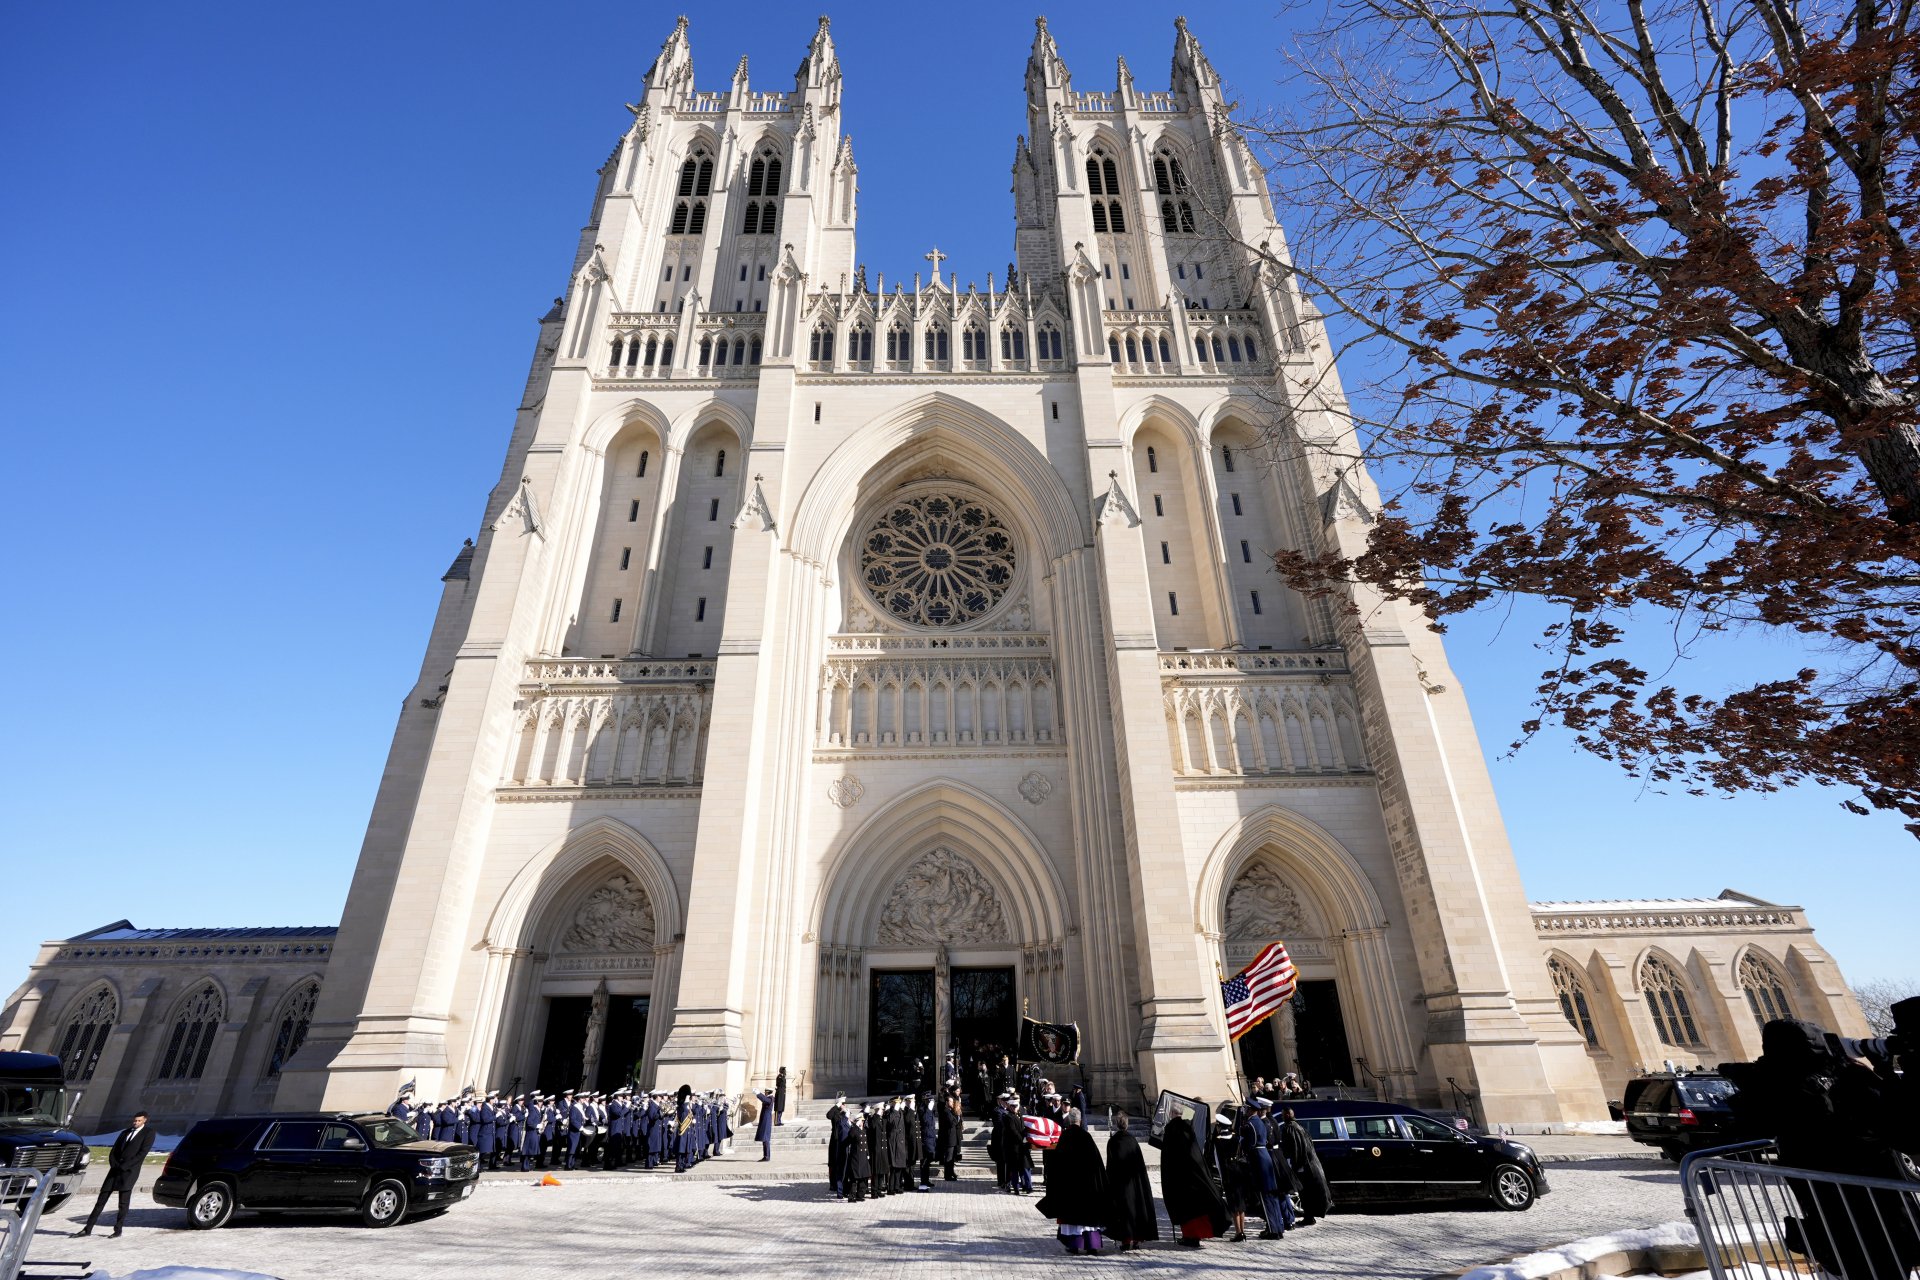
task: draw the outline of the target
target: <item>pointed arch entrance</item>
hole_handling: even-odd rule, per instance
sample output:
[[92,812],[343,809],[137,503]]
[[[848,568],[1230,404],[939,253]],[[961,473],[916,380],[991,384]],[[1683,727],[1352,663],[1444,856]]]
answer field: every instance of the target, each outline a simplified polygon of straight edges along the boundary
[[1044,1017],[1070,1008],[1065,893],[1034,835],[993,798],[959,782],[941,779],[897,800],[850,835],[829,863],[816,908],[819,966],[815,1005],[814,1079],[820,1092],[882,1093],[917,1087],[951,1049],[970,1073],[974,1062],[1012,1048],[1022,1007]]
[[524,865],[502,896],[486,931],[487,960],[468,1075],[458,1083],[504,1088],[515,1079],[543,1089],[612,1087],[633,1078],[649,1082],[676,988],[682,930],[680,893],[664,860],[642,834],[614,818],[601,818],[576,829]]
[[1225,973],[1235,973],[1271,941],[1284,941],[1300,975],[1297,996],[1274,1017],[1242,1038],[1231,1069],[1248,1075],[1297,1070],[1316,1084],[1340,1083],[1377,1089],[1387,1097],[1413,1092],[1414,1056],[1395,982],[1385,907],[1371,882],[1348,850],[1320,826],[1283,806],[1268,805],[1242,819],[1222,837],[1205,864],[1196,890],[1195,921]]

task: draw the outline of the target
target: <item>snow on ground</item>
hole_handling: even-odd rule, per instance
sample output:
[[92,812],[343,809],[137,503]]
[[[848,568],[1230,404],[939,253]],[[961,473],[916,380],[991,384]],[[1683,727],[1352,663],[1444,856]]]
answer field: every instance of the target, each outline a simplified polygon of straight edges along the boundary
[[1619,1252],[1665,1246],[1698,1246],[1698,1234],[1690,1222],[1675,1221],[1652,1227],[1618,1232],[1574,1241],[1550,1250],[1521,1257],[1510,1262],[1468,1271],[1461,1280],[1540,1280],[1557,1272]]
[[[275,1280],[275,1278],[258,1273],[185,1266],[165,1266],[128,1273],[117,1280]],[[97,1271],[93,1280],[116,1280],[116,1278]]]

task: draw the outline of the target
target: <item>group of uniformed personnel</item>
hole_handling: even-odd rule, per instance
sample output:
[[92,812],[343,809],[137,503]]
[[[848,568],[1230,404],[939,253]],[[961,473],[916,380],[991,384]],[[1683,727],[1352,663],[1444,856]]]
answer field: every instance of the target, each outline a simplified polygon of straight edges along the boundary
[[731,1101],[719,1093],[695,1093],[685,1085],[677,1093],[636,1091],[624,1086],[608,1092],[564,1090],[555,1095],[536,1091],[519,1094],[490,1090],[483,1095],[470,1087],[457,1098],[437,1103],[413,1103],[414,1085],[406,1085],[387,1114],[416,1130],[423,1139],[469,1143],[478,1150],[483,1168],[533,1170],[617,1169],[639,1164],[650,1170],[670,1161],[677,1172],[730,1148],[733,1131]]
[[831,1127],[828,1146],[829,1180],[833,1196],[855,1202],[910,1191],[931,1192],[933,1164],[941,1164],[945,1181],[954,1181],[964,1128],[957,1081],[938,1100],[930,1093],[903,1095],[870,1105],[851,1104],[841,1095],[826,1114]]

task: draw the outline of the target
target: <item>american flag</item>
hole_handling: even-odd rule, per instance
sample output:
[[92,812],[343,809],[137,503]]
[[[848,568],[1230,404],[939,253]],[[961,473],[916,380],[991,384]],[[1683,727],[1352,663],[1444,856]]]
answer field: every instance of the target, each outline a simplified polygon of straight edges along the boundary
[[1236,1041],[1253,1027],[1277,1011],[1294,993],[1297,983],[1296,971],[1282,942],[1274,942],[1263,949],[1253,961],[1233,977],[1222,983],[1222,993],[1227,1015],[1230,1038]]
[[1033,1145],[1043,1149],[1050,1149],[1056,1146],[1062,1135],[1062,1128],[1057,1122],[1041,1116],[1029,1115],[1021,1117]]

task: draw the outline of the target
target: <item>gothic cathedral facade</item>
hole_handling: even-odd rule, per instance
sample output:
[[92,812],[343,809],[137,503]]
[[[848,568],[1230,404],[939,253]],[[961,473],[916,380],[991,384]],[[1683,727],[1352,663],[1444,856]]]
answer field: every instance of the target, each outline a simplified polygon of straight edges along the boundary
[[[841,70],[823,18],[788,93],[750,88],[744,59],[725,92],[698,91],[683,18],[650,69],[632,124],[603,168],[566,297],[546,316],[502,471],[476,538],[449,570],[417,686],[406,701],[305,1042],[280,1071],[277,1106],[383,1107],[406,1079],[432,1098],[518,1079],[744,1089],[787,1067],[803,1096],[896,1089],[912,1059],[1009,1043],[1018,1013],[1080,1023],[1083,1066],[1096,1099],[1121,1102],[1164,1087],[1218,1098],[1243,1070],[1295,1069],[1416,1103],[1476,1095],[1485,1119],[1537,1125],[1605,1117],[1601,1079],[1555,989],[1463,696],[1438,639],[1402,604],[1365,599],[1358,614],[1295,596],[1270,569],[1277,548],[1359,547],[1379,498],[1366,474],[1270,441],[1344,442],[1337,381],[1316,313],[1243,246],[1284,246],[1260,165],[1228,122],[1215,71],[1182,21],[1167,89],[1078,90],[1043,21],[1026,70],[1028,130],[1014,154],[1015,267],[980,287],[931,253],[924,277],[870,277],[856,256],[857,167],[843,123]],[[1218,980],[1275,938],[1289,945],[1302,986],[1287,1010],[1237,1045],[1227,1039]]]

